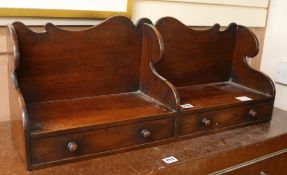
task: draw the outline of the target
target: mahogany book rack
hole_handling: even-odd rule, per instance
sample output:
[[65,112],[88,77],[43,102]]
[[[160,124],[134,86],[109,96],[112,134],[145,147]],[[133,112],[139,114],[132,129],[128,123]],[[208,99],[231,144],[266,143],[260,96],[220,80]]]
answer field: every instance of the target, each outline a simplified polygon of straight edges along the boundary
[[261,73],[250,68],[246,62],[245,56],[253,57],[258,53],[258,45],[255,35],[245,27],[232,24],[224,31],[219,31],[218,24],[205,31],[196,31],[187,27],[175,19],[171,18],[162,18],[154,27],[148,19],[141,19],[135,26],[127,17],[117,16],[108,19],[98,25],[85,30],[77,31],[69,31],[61,29],[49,23],[45,27],[45,32],[34,32],[20,22],[16,22],[8,26],[9,74],[9,90],[12,136],[18,151],[29,170],[72,161],[104,155],[173,141],[186,136],[195,136],[201,134],[270,120],[273,104],[275,91],[271,80]]
[[159,74],[167,79],[175,86],[178,93],[181,104],[187,104],[193,108],[181,108],[179,115],[179,137],[194,136],[209,132],[213,132],[226,129],[264,121],[271,119],[275,94],[275,89],[272,80],[264,74],[251,68],[247,62],[247,57],[253,57],[257,55],[259,50],[258,41],[254,33],[247,28],[233,23],[228,26],[225,30],[220,31],[220,26],[217,24],[206,30],[201,31],[195,30],[186,26],[175,18],[165,17],[158,21],[155,25],[159,32],[164,49],[163,57],[161,61],[156,64],[156,69]]

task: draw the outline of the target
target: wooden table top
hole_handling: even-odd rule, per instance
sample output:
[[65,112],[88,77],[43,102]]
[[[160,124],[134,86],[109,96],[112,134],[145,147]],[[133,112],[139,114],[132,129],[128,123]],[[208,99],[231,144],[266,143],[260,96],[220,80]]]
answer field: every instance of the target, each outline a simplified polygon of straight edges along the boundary
[[[0,175],[66,175],[85,175],[120,175],[161,174],[177,175],[180,174],[207,174],[257,157],[283,149],[287,148],[287,112],[279,109],[274,109],[273,118],[271,122],[250,126],[195,138],[159,146],[102,157],[43,169],[31,171],[31,172],[26,171],[23,164],[19,158],[10,138],[10,127],[9,122],[4,122],[0,123]],[[162,158],[173,156],[177,158],[178,162],[171,164],[163,163]],[[232,160],[227,158],[232,156]]]

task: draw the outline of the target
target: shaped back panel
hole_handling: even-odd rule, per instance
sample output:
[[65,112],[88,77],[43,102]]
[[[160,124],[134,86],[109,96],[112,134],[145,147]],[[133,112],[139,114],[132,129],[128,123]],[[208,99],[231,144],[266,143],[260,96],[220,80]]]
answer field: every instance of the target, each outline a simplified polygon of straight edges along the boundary
[[229,80],[231,72],[237,26],[236,24],[232,24],[224,31],[220,31],[220,26],[217,24],[207,30],[200,31],[191,29],[172,17],[166,17],[161,19],[157,22],[156,27],[159,31],[162,37],[164,45],[164,51],[163,58],[160,62],[156,64],[156,69],[159,73],[161,75],[169,80],[176,86],[186,86],[200,84],[219,82]]
[[20,88],[27,103],[54,100],[94,96],[127,92],[138,90],[139,86],[140,56],[140,37],[133,23],[127,17],[118,16],[109,19],[98,25],[82,31],[65,31],[51,24],[45,26],[46,31],[42,33],[36,33],[30,30],[22,23],[14,23],[13,25],[17,34],[20,56],[17,72],[17,76]]

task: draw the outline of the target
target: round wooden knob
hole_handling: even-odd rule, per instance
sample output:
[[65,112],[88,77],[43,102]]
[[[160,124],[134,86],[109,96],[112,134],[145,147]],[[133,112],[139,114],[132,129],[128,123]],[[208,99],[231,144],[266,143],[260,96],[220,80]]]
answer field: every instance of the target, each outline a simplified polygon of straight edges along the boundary
[[267,172],[262,171],[261,170],[260,175],[270,175],[266,173]]
[[207,119],[208,118],[203,118],[202,120],[202,124],[205,126],[210,126],[211,124],[211,120]]
[[257,112],[254,110],[252,108],[249,112],[249,116],[253,118],[256,118],[257,116]]
[[77,143],[72,141],[73,142],[69,142],[67,145],[67,149],[71,152],[73,152],[77,151],[78,147]]
[[142,130],[141,131],[141,135],[145,138],[150,137],[151,133],[148,129],[144,129]]

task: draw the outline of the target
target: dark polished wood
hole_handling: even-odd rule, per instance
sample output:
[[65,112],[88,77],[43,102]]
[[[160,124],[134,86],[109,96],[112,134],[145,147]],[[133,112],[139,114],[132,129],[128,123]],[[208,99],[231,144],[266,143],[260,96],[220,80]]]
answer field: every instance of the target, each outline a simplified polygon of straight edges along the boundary
[[[220,30],[220,26],[216,24],[210,28],[205,30],[195,30],[185,25],[176,19],[171,17],[165,17],[158,20],[155,26],[159,33],[158,38],[158,42],[164,49],[161,60],[155,63],[155,71],[174,85],[181,105],[190,104],[192,108],[184,108],[180,109],[180,116],[178,120],[179,135],[185,137],[186,135],[193,136],[198,134],[198,132],[214,132],[218,130],[226,129],[270,120],[272,112],[275,95],[275,89],[272,80],[262,73],[251,68],[247,62],[247,57],[253,57],[257,55],[258,51],[258,42],[256,37],[248,28],[232,23],[224,30]],[[243,96],[243,100],[237,99]]]
[[161,34],[164,46],[164,52],[162,61],[156,64],[156,69],[159,73],[161,75],[169,80],[177,87],[187,86],[210,83],[228,81],[230,77],[230,74],[233,57],[233,50],[235,43],[235,34],[237,26],[234,24],[230,25],[224,32],[219,31],[219,25],[217,24],[207,30],[200,31],[194,30],[186,26],[176,19],[169,17],[159,19],[155,26]]
[[19,65],[19,49],[17,37],[16,32],[14,28],[10,26],[7,31],[7,53],[8,59],[8,75],[9,103],[10,116],[11,132],[12,136],[17,150],[26,167],[31,167],[30,146],[30,122],[27,114],[26,105],[23,97],[20,91],[15,71]]
[[17,34],[19,47],[20,59],[20,65],[17,74],[18,82],[24,97],[26,103],[86,97],[136,91],[139,87],[140,55],[141,46],[135,25],[131,21],[124,17],[114,17],[98,25],[82,31],[65,31],[49,23],[45,27],[46,31],[39,33],[33,32],[23,24],[18,22],[13,24]]
[[[236,107],[232,107],[225,109],[221,109],[198,113],[188,114],[183,114],[182,116],[181,123],[179,129],[179,135],[182,136],[188,135],[195,136],[208,133],[210,132],[214,132],[235,127],[239,125],[247,125],[251,123],[256,123],[268,120],[270,119],[269,112],[271,110],[272,106],[269,101],[264,103],[259,103],[243,106]],[[256,112],[258,117],[250,116],[250,111]]]
[[154,100],[150,97],[140,92],[135,92],[133,93],[129,93],[105,96],[100,96],[88,98],[84,98],[69,100],[65,100],[50,102],[35,103],[27,105],[27,107],[31,121],[31,136],[34,138],[58,134],[66,134],[71,132],[87,130],[100,128],[114,126],[120,124],[134,123],[134,120],[140,121],[144,121],[148,119],[157,119],[161,118],[167,114],[175,113],[172,110]]
[[177,88],[195,85],[223,82],[231,82],[265,94],[266,95],[274,96],[275,92],[274,86],[270,78],[262,73],[252,69],[247,63],[246,57],[253,57],[257,55],[258,51],[258,42],[256,36],[247,28],[233,23],[228,26],[224,31],[220,31],[220,26],[217,24],[210,28],[205,30],[195,30],[185,25],[176,19],[171,17],[166,17],[159,19],[155,25],[160,34],[162,42],[164,48],[163,59],[155,65],[158,73],[173,83]]
[[[181,109],[184,111],[204,111],[212,109],[231,107],[235,106],[252,104],[266,101],[270,101],[274,98],[269,95],[263,94],[259,92],[253,91],[244,87],[231,82],[221,82],[219,83],[203,84],[191,86],[177,88],[181,100],[181,104],[191,103],[194,107],[191,109]],[[242,96],[246,96],[253,99],[249,101],[241,101],[236,99],[235,97],[240,97]]]
[[[168,104],[172,109],[179,110],[179,97],[177,92],[173,84],[157,73],[154,67],[156,63],[161,61],[164,49],[162,41],[160,40],[161,36],[155,28],[155,27],[149,24],[145,23],[142,27],[143,36],[142,53],[142,61],[143,59],[142,69],[147,71],[142,71],[141,76],[141,81],[143,82],[141,85],[141,90],[147,94],[154,96],[156,95],[157,99],[163,103]],[[159,79],[162,81],[155,81]]]
[[[224,173],[228,174],[249,175],[260,175],[260,171],[272,175],[282,175],[287,174],[286,160],[287,144],[287,112],[278,109],[274,109],[272,120],[268,122],[213,134],[203,136],[163,145],[108,156],[56,166],[28,172],[22,162],[18,155],[11,139],[11,132],[9,122],[4,122],[0,123],[0,175],[7,175],[15,174],[20,175],[45,175],[49,174],[53,175],[74,174],[97,175],[159,175],[205,175],[213,173],[217,175]],[[171,164],[164,163],[161,159],[171,156],[177,157],[178,162]]]
[[247,174],[254,175],[280,175],[287,174],[287,169],[286,165],[287,161],[287,154],[286,149],[285,151],[281,151],[281,155],[280,152],[274,154],[268,155],[268,158],[263,158],[251,161],[240,166],[234,167],[227,171],[222,173],[215,173],[212,175],[218,175],[222,174],[227,175],[243,175]]
[[275,89],[274,85],[272,81],[268,76],[261,72],[257,71],[253,69],[248,65],[246,57],[252,58],[253,57],[257,55],[259,51],[259,44],[256,35],[246,27],[238,25],[237,27],[236,38],[236,46],[234,50],[234,59],[232,64],[231,75],[231,80],[236,83],[264,93],[270,95],[274,97],[275,95]]
[[82,132],[78,132],[73,134],[34,139],[31,142],[32,158],[32,162],[33,166],[48,162],[53,162],[61,160],[75,159],[76,158],[78,159],[84,156],[98,155],[107,151],[111,150],[122,149],[134,146],[145,144],[152,142],[170,139],[174,136],[174,119],[160,119],[162,120],[157,120],[145,122],[139,122],[135,124],[125,125],[106,128]]
[[[141,19],[135,26],[128,17],[116,16],[108,19],[97,25],[81,31],[69,31],[61,29],[54,25],[49,23],[45,25],[45,32],[34,32],[20,22],[16,22],[8,26],[9,62],[9,78],[12,134],[19,152],[25,161],[28,169],[32,169],[85,158],[89,158],[104,154],[108,154],[173,141],[175,132],[175,119],[178,105],[174,87],[166,80],[154,73],[154,68],[148,65],[153,58],[149,56],[159,54],[158,50],[149,47],[142,50],[144,37],[146,42],[155,41],[154,31],[143,32],[144,23],[152,23],[147,19]],[[148,37],[150,34],[153,38]]]
[[[45,27],[45,32],[34,32],[18,21],[8,26],[9,84],[9,90],[12,136],[15,142],[16,147],[29,170],[105,155],[166,143],[181,139],[220,131],[271,120],[275,91],[272,81],[265,75],[250,68],[246,62],[246,56],[253,57],[258,53],[258,43],[254,34],[244,27],[232,23],[225,31],[219,31],[220,25],[215,25],[208,30],[198,31],[191,29],[175,19],[168,17],[160,19],[154,27],[148,18],[140,19],[136,25],[128,17],[118,16],[107,19],[98,25],[80,31],[67,31],[49,23]],[[192,104],[190,109],[182,108],[180,104]],[[244,97],[250,100],[238,100],[237,97]]]

